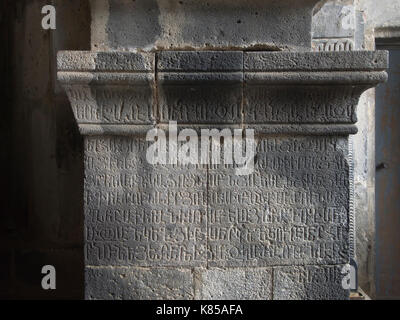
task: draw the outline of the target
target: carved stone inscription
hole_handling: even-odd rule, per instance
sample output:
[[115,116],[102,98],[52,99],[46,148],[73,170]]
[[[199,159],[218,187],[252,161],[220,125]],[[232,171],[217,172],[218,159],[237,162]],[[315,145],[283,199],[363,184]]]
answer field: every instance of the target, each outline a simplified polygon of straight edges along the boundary
[[65,89],[70,99],[75,117],[79,123],[128,124],[148,124],[154,122],[153,111],[153,94],[149,86],[141,85],[133,86],[115,86],[111,87],[99,86],[71,86]]
[[188,86],[164,86],[160,92],[160,102],[161,122],[167,122],[170,120],[175,120],[181,123],[240,123],[242,118],[242,94],[241,85],[223,86],[219,85],[209,86],[198,85]]
[[281,86],[271,87],[250,85],[246,87],[245,92],[244,118],[247,123],[330,123],[338,122],[341,123],[352,123],[356,122],[356,116],[355,111],[358,101],[360,93],[360,88],[344,87],[339,86],[334,88],[321,87],[312,87],[312,91],[308,86],[292,88]]
[[349,295],[349,290],[344,289],[342,286],[343,276],[342,272],[344,265],[330,265],[328,266],[287,266],[274,268],[274,284],[273,295],[275,300],[335,300],[348,299]]
[[85,217],[86,255],[87,265],[183,266],[213,266],[226,267],[348,263],[348,183],[347,138],[326,136],[288,137],[272,137],[258,138],[254,172],[249,175],[237,176],[233,165],[173,165],[150,165],[145,157],[148,144],[142,137],[87,137],[85,143]]
[[[60,53],[58,77],[65,87],[79,127],[85,138],[85,180],[84,184],[86,296],[93,299],[106,297],[139,298],[193,298],[327,299],[348,298],[348,292],[342,288],[342,266],[349,262],[349,172],[348,135],[354,131],[358,98],[363,91],[386,79],[387,52],[268,52],[260,51],[238,52],[185,52],[155,53]],[[146,142],[146,130],[164,130],[177,121],[179,130],[187,129],[188,137],[180,137],[179,143],[189,143],[192,136],[210,129],[217,131],[222,159],[229,160],[231,134],[235,136],[233,148],[240,146],[240,134],[232,130],[249,129],[242,137],[254,136],[257,143],[253,168],[244,167],[240,161],[250,148],[234,154],[235,161],[207,162],[200,164],[150,164],[145,157],[152,142]],[[216,143],[204,147],[212,151]],[[198,156],[189,155],[190,160]]]
[[147,266],[200,266],[206,263],[206,170],[192,166],[152,165],[146,161],[146,150],[149,145],[144,138],[124,137],[87,137],[85,143],[85,193],[84,197],[85,207],[85,252],[87,265],[124,265]]
[[308,137],[267,137],[259,140],[255,160],[255,169],[253,174],[245,176],[236,176],[233,169],[217,167],[209,169],[208,238],[208,265],[213,266],[268,266],[273,265],[324,264],[348,263],[348,199],[349,195],[347,149],[347,138],[341,137],[310,136]]

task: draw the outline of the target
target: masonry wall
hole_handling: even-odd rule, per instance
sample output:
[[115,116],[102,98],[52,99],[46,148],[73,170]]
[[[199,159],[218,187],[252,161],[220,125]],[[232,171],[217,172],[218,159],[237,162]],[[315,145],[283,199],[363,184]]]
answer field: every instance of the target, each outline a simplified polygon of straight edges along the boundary
[[[354,256],[358,264],[359,286],[373,298],[375,294],[375,189],[375,89],[371,89],[363,94],[358,105],[358,133],[351,138],[352,143],[353,171],[354,180],[352,205],[355,249]],[[321,10],[314,16],[313,27],[313,47],[314,51],[367,50],[375,50],[375,38],[391,38],[400,36],[400,1],[385,0],[380,2],[369,0],[330,0],[325,3]]]
[[[83,298],[83,205],[82,200],[83,180],[82,139],[79,133],[67,98],[55,80],[55,53],[60,50],[90,50],[90,8],[87,0],[52,1],[36,0],[24,0],[18,1],[2,0],[0,15],[2,49],[0,53],[0,68],[6,76],[2,78],[2,115],[0,128],[5,152],[0,153],[0,161],[5,169],[2,183],[0,225],[0,256],[0,284],[0,297],[31,297]],[[374,185],[374,89],[363,95],[358,111],[360,132],[355,138],[357,148],[355,152],[356,192],[359,196],[356,200],[357,228],[357,252],[360,271],[360,285],[371,295],[374,291]],[[365,49],[373,49],[375,33],[381,37],[395,33],[399,25],[399,6],[395,1],[385,0],[377,2],[372,0],[357,0],[355,4],[359,10],[365,14],[366,30]],[[54,264],[58,272],[58,289],[52,292],[44,292],[40,287],[40,268],[46,264]],[[57,31],[46,31],[41,28],[41,7],[53,3],[57,9]]]

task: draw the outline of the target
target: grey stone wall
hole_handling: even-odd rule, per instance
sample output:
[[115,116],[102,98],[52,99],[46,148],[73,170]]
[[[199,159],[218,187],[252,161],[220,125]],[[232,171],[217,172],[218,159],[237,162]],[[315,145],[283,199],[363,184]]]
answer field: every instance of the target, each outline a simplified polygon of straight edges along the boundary
[[204,1],[188,0],[184,1],[140,0],[135,1],[125,0],[92,0],[92,9],[93,24],[92,31],[92,50],[96,51],[113,50],[169,50],[173,49],[188,50],[192,49],[205,50],[231,49],[268,50],[275,50],[282,48],[287,50],[304,51],[310,47],[311,17],[312,9],[318,0],[281,1],[269,0],[244,0],[236,1],[222,0]]
[[396,0],[395,1],[387,0],[380,0],[379,2],[371,0],[355,0],[358,9],[365,13],[366,19],[367,28],[373,30],[374,37],[381,38],[394,38],[400,36],[399,28],[400,24],[400,2]]
[[[374,150],[369,148],[368,142],[373,138],[374,132],[369,126],[368,118],[371,114],[371,103],[373,103],[373,90],[363,94],[358,105],[358,133],[350,138],[350,146],[352,162],[350,181],[351,197],[350,208],[351,218],[350,222],[351,230],[350,243],[352,256],[357,262],[359,269],[358,275],[360,287],[373,297],[373,262],[374,225],[374,210],[369,201],[373,201],[374,193],[368,186],[368,177],[374,176],[374,167],[369,167],[368,162],[373,165],[374,161]],[[313,17],[313,51],[343,51],[364,50],[366,46],[365,41],[365,17],[352,0],[343,1],[328,1]]]
[[[365,95],[364,102],[365,118],[368,123],[365,128],[368,128],[367,139],[363,139],[366,150],[367,161],[364,160],[366,171],[366,177],[363,183],[368,195],[367,204],[363,205],[360,198],[360,225],[362,229],[357,237],[360,250],[360,259],[364,260],[363,269],[367,272],[371,295],[375,296],[376,285],[377,277],[375,273],[377,269],[375,255],[376,244],[375,241],[376,232],[375,221],[376,218],[375,213],[375,165],[375,90],[371,90]],[[365,17],[365,42],[367,48],[375,48],[375,40],[380,40],[389,41],[400,36],[400,1],[384,1],[356,0],[356,4],[360,11],[362,11]],[[366,210],[361,210],[364,205]]]
[[[205,32],[203,24],[196,23],[196,29],[191,29],[188,24],[188,20],[182,21],[182,17],[187,15],[191,17],[190,21],[201,22],[201,14],[193,14],[192,8],[199,12],[209,12],[207,6],[200,4],[198,8],[192,2],[181,3],[169,2],[167,6],[161,5],[155,2],[134,4],[121,1],[104,1],[96,3],[92,11],[94,28],[92,30],[92,50],[121,50],[188,49],[253,48],[264,49],[307,50],[308,39],[299,43],[300,38],[287,29],[285,25],[278,42],[270,38],[275,32],[259,34],[253,32],[255,42],[248,37],[246,30],[259,30],[251,25],[252,21],[248,18],[259,12],[254,10],[266,3],[247,6],[245,10],[224,12],[220,11],[219,3],[212,6],[213,17],[223,13],[216,25],[211,23],[204,27],[212,26],[213,31]],[[365,48],[364,37],[364,20],[361,12],[356,9],[352,1],[340,1],[340,5],[336,6],[332,2],[326,1],[326,5],[322,1],[315,11],[314,22],[314,49],[320,51],[341,51]],[[368,197],[354,199],[354,194],[363,195],[365,190],[363,183],[366,179],[363,166],[359,161],[364,155],[363,151],[358,149],[352,154],[355,159],[356,167],[349,172],[356,176],[356,186],[350,180],[351,195],[350,204],[351,218],[350,225],[353,229],[349,236],[355,239],[355,211],[365,210],[365,204],[370,202]],[[146,12],[148,20],[155,22],[138,26],[137,22],[141,18],[129,20],[124,18],[130,12]],[[295,22],[289,11],[285,6],[286,2],[282,2],[277,10],[270,10],[275,14],[280,14]],[[296,32],[307,37],[310,31],[310,23],[297,24]],[[365,254],[370,248],[370,244],[364,241],[362,251],[362,266],[366,265],[365,261],[371,255]],[[361,142],[367,141],[363,127],[366,122],[362,116],[361,131]],[[226,40],[224,33],[225,28],[235,30],[234,37],[228,35]],[[243,27],[234,26],[231,21],[242,15],[244,19],[238,19],[237,24],[243,23]],[[273,31],[277,26],[269,20],[268,29]],[[305,2],[299,5],[311,12]],[[353,255],[355,253],[354,239],[351,242]],[[248,94],[256,96],[261,93],[249,91]],[[221,34],[215,35],[214,30],[220,30]],[[126,30],[139,30],[133,34]],[[257,40],[265,45],[257,46]],[[176,15],[176,11],[187,14]],[[200,97],[207,91],[199,92]],[[365,225],[360,230],[365,232]],[[284,27],[278,23],[278,28]],[[198,42],[199,36],[203,41]],[[255,104],[254,100],[248,105]],[[285,35],[290,35],[286,40]],[[181,92],[179,87],[176,92]],[[356,140],[357,146],[360,139]],[[244,36],[240,40],[239,35]],[[364,276],[368,272],[362,272]],[[185,31],[191,30],[190,34]],[[272,94],[269,90],[267,95]],[[118,24],[113,23],[114,19]]]
[[[359,286],[373,298],[375,294],[375,164],[375,90],[371,89],[363,94],[358,105],[358,132],[351,140],[354,162],[353,174],[354,178],[354,196],[353,203],[355,256],[359,267]],[[313,18],[313,50],[318,51],[366,50],[373,50],[375,46],[375,38],[391,38],[399,36],[400,17],[399,10],[400,2],[396,1],[342,0],[333,0],[327,2]]]
[[[196,51],[169,51],[153,53],[95,52],[59,52],[58,77],[68,94],[74,114],[85,140],[85,259],[86,273],[85,290],[87,299],[121,298],[184,299],[220,298],[295,299],[345,299],[349,293],[341,287],[341,269],[349,260],[349,182],[348,135],[356,132],[356,104],[363,91],[385,79],[386,54],[382,52],[292,53],[288,52]],[[235,167],[206,165],[150,165],[145,158],[149,143],[143,138],[149,129],[162,128],[171,120],[178,121],[180,128],[253,128],[256,132],[257,147],[255,172],[247,176],[235,176]]]
[[[4,47],[1,53],[2,70],[11,75],[2,88],[7,106],[4,110],[2,136],[8,152],[2,154],[1,161],[7,169],[2,196],[3,213],[1,217],[2,259],[0,264],[2,279],[6,284],[0,290],[1,296],[44,297],[81,297],[83,288],[79,284],[83,283],[82,267],[83,215],[82,185],[83,175],[83,145],[68,101],[55,80],[55,53],[59,50],[87,50],[90,46],[90,28],[89,5],[84,1],[53,1],[58,10],[58,30],[53,32],[44,31],[40,27],[40,10],[46,1],[36,0],[32,1],[3,1],[1,10],[2,36]],[[368,194],[368,198],[359,199],[358,212],[361,219],[356,225],[363,231],[359,235],[358,255],[360,255],[361,281],[363,288],[371,286],[373,259],[371,252],[373,245],[373,175],[366,173],[374,169],[373,152],[373,91],[368,91],[362,98],[359,108],[360,125],[367,124],[361,131],[369,135],[368,140],[360,136],[358,146],[363,146],[356,164],[362,173],[359,177],[359,196]],[[379,1],[379,6],[373,1],[357,1],[357,5],[367,15],[366,49],[373,49],[373,28],[396,31],[397,1]],[[60,277],[68,280],[60,285],[58,290],[48,295],[38,288],[39,275],[38,268],[47,263],[56,265],[61,272]],[[94,22],[92,32],[92,50],[104,50],[104,25],[107,14],[103,1],[95,1],[101,8],[97,10],[99,19]],[[266,47],[253,41],[248,49],[276,49],[280,47],[290,50],[297,49],[272,38]],[[168,33],[175,34],[175,29],[168,30],[166,20],[158,23],[165,36],[162,44],[149,41],[149,49],[170,45]],[[260,11],[247,11],[245,16],[235,15],[232,24],[244,28],[249,20],[258,16]],[[306,42],[300,35],[298,49]],[[216,48],[224,43],[219,40],[212,45]],[[244,272],[236,279],[246,279]],[[237,39],[237,45],[244,45],[241,39]],[[179,37],[181,44],[187,38]],[[214,35],[220,40],[224,35]],[[365,164],[365,152],[368,160]]]

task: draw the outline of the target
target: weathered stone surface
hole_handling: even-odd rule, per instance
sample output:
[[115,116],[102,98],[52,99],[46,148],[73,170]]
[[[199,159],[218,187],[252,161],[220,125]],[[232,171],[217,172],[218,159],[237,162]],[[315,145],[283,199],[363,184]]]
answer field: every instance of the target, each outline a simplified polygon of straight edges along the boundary
[[[375,187],[367,187],[375,177],[374,141],[375,137],[374,126],[375,109],[373,105],[375,100],[370,90],[361,96],[357,109],[357,123],[358,133],[354,136],[350,136],[349,140],[350,164],[349,180],[350,190],[350,241],[349,246],[351,258],[356,258],[358,266],[358,277],[359,285],[369,296],[374,297],[374,286],[374,260],[373,243],[374,236],[375,207],[373,203]],[[371,35],[375,32],[375,36],[368,37],[367,31],[368,27],[366,23],[372,12],[365,12],[364,8],[360,10],[360,6],[364,7],[367,1],[359,1],[348,0],[344,1],[330,1],[325,4],[318,13],[313,16],[313,51],[341,51],[364,50],[375,46],[376,29],[368,31]],[[388,4],[382,5],[381,1],[377,7],[376,2],[373,7],[374,14]],[[385,14],[385,19],[389,18],[389,14]],[[369,45],[364,41],[369,40]]]
[[[116,285],[120,281],[113,268],[125,269],[134,280],[145,278],[143,292],[132,295],[125,293],[134,281],[124,283],[118,297],[145,298],[154,275],[159,276],[158,269],[187,274],[189,268],[196,270],[191,276],[195,298],[213,299],[328,298],[347,298],[342,292],[336,266],[349,263],[349,167],[348,134],[355,132],[355,107],[362,91],[385,79],[386,52],[299,53],[275,52],[164,52],[157,54],[157,70],[148,69],[142,60],[123,54],[122,65],[127,61],[128,71],[115,65],[107,72],[107,63],[89,68],[85,64],[60,72],[59,76],[67,90],[74,88],[84,93],[69,96],[75,112],[81,130],[85,135],[85,262],[94,270],[107,270],[101,275],[92,271],[87,290],[93,298],[103,297],[102,291],[114,292],[112,285],[102,286],[95,279],[108,279]],[[254,171],[247,175],[237,175],[238,164],[178,165],[150,165],[146,159],[149,143],[144,141],[146,132],[153,127],[164,129],[170,120],[178,121],[179,129],[192,128],[198,132],[204,128],[254,128],[257,143]],[[126,106],[139,106],[136,110],[148,110],[154,102],[154,112],[140,113],[141,117],[134,118],[125,114]],[[221,148],[222,164],[227,155],[224,147],[229,141],[224,138]],[[292,276],[301,280],[287,292]],[[188,297],[172,289],[167,296]],[[178,278],[183,287],[187,285],[187,279]],[[104,53],[101,59],[115,61]],[[157,298],[167,297],[164,293],[156,293]],[[272,282],[271,269],[277,270]],[[94,102],[86,97],[96,96]],[[167,288],[175,288],[175,281]],[[145,95],[136,90],[147,90]]]
[[175,120],[181,123],[195,123],[199,124],[208,123],[242,123],[242,107],[243,93],[242,89],[243,77],[243,52],[230,52],[214,51],[197,52],[169,51],[158,54],[158,92],[160,111],[160,122]]
[[142,266],[206,266],[206,227],[207,181],[206,170],[192,165],[183,166],[173,165],[152,165],[146,161],[146,151],[150,144],[142,137],[94,136],[85,138],[85,257],[87,265]]
[[86,86],[72,85],[65,88],[72,106],[75,117],[78,122],[82,124],[86,123],[91,124],[99,123],[100,124],[150,124],[154,122],[154,98],[152,88],[148,85],[135,85],[137,86],[121,85],[115,86],[111,88],[103,85],[91,86]]
[[157,68],[159,72],[172,71],[190,72],[193,71],[226,71],[224,72],[233,71],[243,71],[243,51],[163,51],[157,54]]
[[191,85],[195,85],[208,83],[210,85],[215,85],[223,83],[226,85],[237,84],[243,81],[243,72],[216,72],[218,73],[210,72],[181,73],[175,72],[159,72],[158,77],[159,83],[166,85],[175,85],[180,84]]
[[359,9],[364,13],[367,18],[367,28],[370,29],[368,32],[373,30],[372,37],[381,38],[395,38],[400,36],[399,24],[399,20],[400,4],[398,1],[386,0],[381,0],[378,6],[376,1],[372,0],[363,0],[358,2]]
[[273,279],[274,285],[273,296],[274,300],[344,300],[349,299],[349,291],[342,288],[342,280],[344,276],[340,273],[344,265],[331,265],[329,266],[302,266],[278,267],[274,268],[274,274]]
[[314,51],[320,52],[322,51],[326,51],[330,52],[335,51],[351,51],[355,49],[355,45],[353,40],[351,39],[313,39],[313,44],[312,42],[313,50]]
[[353,0],[349,0],[345,1],[329,1],[313,16],[312,33],[313,34],[312,47],[313,51],[348,51],[365,49],[364,42],[364,16],[363,12],[357,10]]
[[310,86],[298,86],[294,88],[285,86],[248,85],[245,88],[244,96],[246,97],[244,104],[244,123],[289,123],[293,124],[298,123],[354,123],[357,121],[356,114],[356,109],[359,98],[364,89],[363,87],[355,87],[337,86],[333,87],[323,86],[314,86],[311,90]]
[[144,53],[100,52],[70,52],[64,51],[58,53],[58,77],[67,92],[76,120],[81,124],[150,124],[154,122],[154,82],[155,58],[154,54]]
[[189,299],[193,299],[193,279],[191,269],[165,268],[134,268],[112,267],[85,267],[85,298],[89,300],[162,300],[172,299],[174,300]]
[[159,91],[160,121],[165,122],[175,120],[181,123],[240,123],[242,119],[242,92],[240,82],[236,85],[204,85],[194,84],[191,86],[165,85],[159,86]]
[[135,71],[154,71],[155,58],[154,54],[150,53],[115,52],[100,52],[78,51],[60,51],[57,56],[58,71]]
[[238,49],[286,49],[302,51],[310,50],[311,44],[311,27],[312,9],[320,0],[283,1],[269,0],[241,0],[237,1],[219,0],[207,1],[187,0],[183,1],[173,0],[169,1],[143,0],[130,1],[124,0],[93,0],[92,5],[92,50],[130,50],[134,49],[149,50],[210,49],[214,50],[231,48]]
[[339,3],[331,1],[325,4],[313,17],[313,38],[353,38],[355,33],[356,23],[356,13],[355,6],[350,1]]
[[349,258],[348,247],[348,180],[347,139],[342,137],[271,137],[259,138],[256,152],[254,173],[244,176],[235,175],[235,169],[221,166],[210,166],[208,173],[209,177],[208,246],[208,266],[229,267],[317,264],[326,264],[347,263]]
[[251,71],[268,72],[273,71],[325,71],[329,72],[336,71],[383,71],[387,68],[388,60],[388,51],[361,51],[359,52],[307,52],[303,53],[289,52],[246,52],[244,55],[244,71]]
[[[347,52],[312,52],[302,53],[280,52],[246,52],[244,55],[244,80],[247,85],[284,86],[288,86],[287,89],[292,89],[294,85],[299,88],[303,85],[312,86],[330,85],[323,90],[324,94],[331,95],[332,99],[338,99],[335,94],[345,94],[346,91],[351,93],[351,85],[357,85],[353,92],[359,95],[365,90],[387,80],[387,75],[384,70],[388,62],[387,51],[371,51],[353,52],[349,51]],[[340,87],[347,86],[348,88],[343,92],[336,90]],[[326,97],[326,101],[331,100],[330,98]],[[315,90],[310,90],[310,94]]]
[[210,269],[197,271],[199,274],[196,278],[199,288],[196,299],[207,300],[270,300],[272,297],[272,268],[268,269],[262,268],[255,268],[239,269],[235,268],[229,269],[222,269],[212,268]]

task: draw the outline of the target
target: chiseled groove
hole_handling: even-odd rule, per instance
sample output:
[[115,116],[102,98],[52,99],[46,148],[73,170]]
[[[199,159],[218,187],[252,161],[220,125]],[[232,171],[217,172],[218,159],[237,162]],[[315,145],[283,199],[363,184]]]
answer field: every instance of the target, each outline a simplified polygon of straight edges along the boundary
[[[256,135],[269,134],[284,134],[288,133],[310,135],[316,135],[327,134],[331,135],[335,134],[344,135],[353,134],[357,133],[357,127],[352,124],[300,124],[296,125],[290,124],[272,124],[260,126],[256,125],[243,124],[243,128],[250,129],[254,129]],[[167,129],[169,124],[161,125],[120,124],[106,124],[84,123],[79,123],[80,132],[85,135],[98,135],[102,134],[115,135],[145,135],[147,131],[153,128],[158,128]],[[235,126],[227,124],[223,124],[211,123],[213,124],[197,125],[178,124],[178,128],[185,128],[200,129],[216,127],[235,128],[241,128],[240,123]]]

